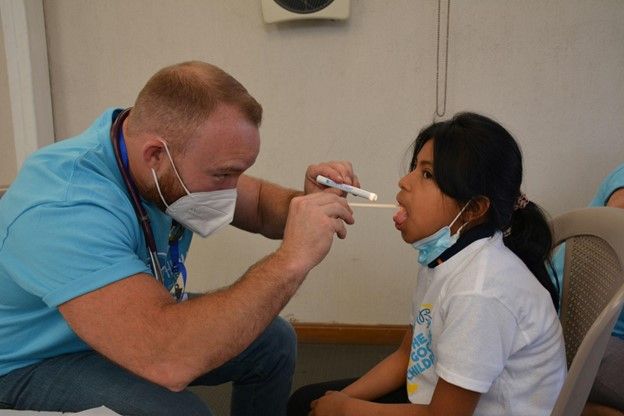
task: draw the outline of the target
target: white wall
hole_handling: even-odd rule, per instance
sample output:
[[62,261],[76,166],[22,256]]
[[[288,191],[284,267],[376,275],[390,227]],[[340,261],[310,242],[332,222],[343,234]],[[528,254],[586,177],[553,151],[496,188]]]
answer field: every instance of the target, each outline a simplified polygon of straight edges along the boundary
[[3,157],[13,159],[6,165],[14,167],[10,180],[29,154],[41,147],[54,142],[53,120],[45,27],[42,0],[1,0],[0,5],[0,28],[3,38],[3,98],[3,131],[11,133],[3,137],[2,150],[6,150]]
[[0,29],[0,188],[4,187],[12,182],[16,174],[16,165],[15,148],[13,140],[13,133],[11,117],[9,86],[8,81],[6,56],[5,52],[3,31]]
[[[83,130],[106,106],[128,106],[149,76],[162,66],[188,59],[200,59],[219,65],[240,80],[265,107],[261,155],[250,173],[290,186],[301,187],[306,165],[324,160],[351,159],[364,186],[378,193],[382,202],[393,201],[407,148],[420,128],[431,121],[435,106],[436,1],[394,0],[390,1],[352,0],[350,20],[343,22],[301,22],[293,24],[264,25],[258,0],[110,1],[49,0],[44,2],[56,135],[61,139]],[[531,1],[472,0],[452,3],[450,33],[448,115],[461,110],[475,110],[495,117],[513,132],[523,148],[525,157],[525,192],[554,215],[586,204],[603,175],[624,160],[624,41],[624,2],[575,0]],[[375,323],[407,323],[409,316],[410,293],[417,273],[416,252],[402,242],[391,221],[391,210],[359,211],[346,241],[337,241],[327,259],[313,271],[284,312],[285,317],[312,322]],[[273,250],[278,243],[229,229],[207,240],[196,239],[189,260],[192,290],[209,289],[229,284],[255,261]]]

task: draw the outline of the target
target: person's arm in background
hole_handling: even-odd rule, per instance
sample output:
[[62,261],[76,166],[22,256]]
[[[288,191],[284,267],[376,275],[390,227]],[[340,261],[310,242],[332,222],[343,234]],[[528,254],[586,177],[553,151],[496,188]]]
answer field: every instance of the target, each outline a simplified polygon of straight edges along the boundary
[[624,188],[620,188],[612,193],[609,198],[607,202],[606,206],[611,207],[620,208],[624,209]]
[[282,238],[290,202],[294,197],[321,191],[342,195],[340,191],[320,185],[315,180],[316,176],[320,174],[338,182],[355,186],[359,186],[359,182],[349,162],[340,161],[315,165],[311,165],[306,172],[303,192],[289,189],[267,181],[246,175],[241,175],[237,185],[238,194],[236,210],[232,225],[244,230],[261,234],[269,238],[277,239]]
[[[294,197],[288,191],[270,186],[259,194],[257,207],[282,216],[279,220],[263,224],[256,216],[256,222],[247,224],[263,226],[257,230],[269,234],[279,231],[283,234],[283,242],[277,250],[254,265],[239,279],[229,287],[180,303],[175,302],[164,287],[151,276],[143,273],[128,277],[68,301],[59,306],[59,311],[77,335],[98,352],[135,374],[174,391],[181,391],[193,380],[235,357],[255,340],[291,298],[310,270],[326,256],[336,234],[340,239],[346,236],[346,223],[353,224],[352,212],[345,199],[330,192],[315,192],[309,195]],[[280,202],[270,208],[271,191]],[[319,173],[328,175],[327,168],[319,165],[324,171]],[[315,169],[311,168],[307,171],[314,175]],[[281,211],[289,206],[287,214]]]

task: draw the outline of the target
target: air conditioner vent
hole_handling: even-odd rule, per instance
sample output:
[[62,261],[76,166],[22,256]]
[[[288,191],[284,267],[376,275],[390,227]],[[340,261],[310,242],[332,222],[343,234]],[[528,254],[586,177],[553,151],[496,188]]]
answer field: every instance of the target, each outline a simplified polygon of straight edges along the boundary
[[278,5],[291,12],[304,14],[317,12],[329,6],[334,0],[274,0]]
[[313,19],[346,20],[349,16],[349,4],[350,0],[261,0],[262,12],[265,23],[272,23],[296,20]]

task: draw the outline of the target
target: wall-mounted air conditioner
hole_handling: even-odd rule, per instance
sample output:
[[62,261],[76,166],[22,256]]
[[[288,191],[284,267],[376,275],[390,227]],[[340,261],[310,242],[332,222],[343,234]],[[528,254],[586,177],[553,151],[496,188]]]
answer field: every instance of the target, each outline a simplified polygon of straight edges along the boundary
[[262,10],[265,23],[271,23],[295,20],[310,19],[321,19],[344,20],[349,17],[349,0],[261,0]]

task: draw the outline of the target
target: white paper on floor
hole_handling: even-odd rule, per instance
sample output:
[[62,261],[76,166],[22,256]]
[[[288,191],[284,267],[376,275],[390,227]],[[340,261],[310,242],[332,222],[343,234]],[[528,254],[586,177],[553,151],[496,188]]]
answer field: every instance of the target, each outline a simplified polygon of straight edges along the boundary
[[0,410],[0,416],[42,416],[65,415],[95,416],[119,416],[119,414],[109,409],[104,406],[96,408],[90,409],[76,413],[47,412],[29,411],[5,410]]

